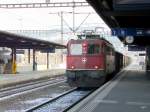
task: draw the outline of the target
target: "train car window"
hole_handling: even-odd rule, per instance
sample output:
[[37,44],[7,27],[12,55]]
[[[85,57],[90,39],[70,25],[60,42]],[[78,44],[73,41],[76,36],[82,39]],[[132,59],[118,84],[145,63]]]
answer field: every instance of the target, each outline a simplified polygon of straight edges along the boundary
[[70,54],[73,55],[82,55],[82,44],[71,44],[70,49]]
[[110,51],[109,47],[106,47],[106,54],[109,55],[110,55]]
[[87,54],[99,54],[100,52],[100,45],[93,44],[89,44],[88,46],[88,50]]
[[114,57],[115,53],[114,50],[112,48],[112,54]]
[[113,52],[111,47],[110,51],[110,55],[113,55]]
[[107,47],[106,50],[107,55],[113,55],[113,49],[109,47]]
[[105,47],[106,46],[102,45],[102,52],[105,53]]

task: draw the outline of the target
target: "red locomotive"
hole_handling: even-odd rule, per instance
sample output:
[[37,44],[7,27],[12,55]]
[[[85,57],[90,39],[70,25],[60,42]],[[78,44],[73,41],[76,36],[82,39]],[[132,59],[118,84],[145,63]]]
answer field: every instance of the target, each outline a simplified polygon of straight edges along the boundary
[[78,35],[80,39],[74,40],[73,39],[68,42],[67,47],[68,52],[67,57],[67,68],[66,72],[67,78],[67,82],[70,84],[68,85],[79,87],[98,87],[104,83],[109,75],[110,74],[111,74],[116,71],[116,66],[115,59],[116,59],[115,55],[116,53],[114,49],[112,44],[107,41],[107,40],[100,38],[100,36],[95,34],[91,34],[89,35],[84,35],[85,36],[86,36],[86,40],[81,38],[83,35]]

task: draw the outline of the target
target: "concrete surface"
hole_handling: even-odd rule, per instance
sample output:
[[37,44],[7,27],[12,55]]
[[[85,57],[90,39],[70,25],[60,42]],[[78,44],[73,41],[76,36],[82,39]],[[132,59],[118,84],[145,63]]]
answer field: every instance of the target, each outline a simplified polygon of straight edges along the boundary
[[[150,73],[139,69],[137,65],[136,70],[134,65],[131,65],[125,70],[121,73],[119,74],[117,78],[107,83],[81,102],[69,111],[70,112],[150,112]],[[131,69],[133,68],[134,70]]]
[[0,87],[6,86],[9,85],[23,82],[27,81],[34,80],[46,77],[52,77],[56,75],[61,75],[65,73],[65,69],[53,69],[55,70],[41,71],[37,71],[27,72],[16,74],[0,74]]
[[49,85],[49,87],[47,87],[34,91],[19,95],[3,100],[0,100],[0,112],[25,112],[25,110],[27,110],[35,106],[47,101],[56,97],[60,95],[64,92],[69,91],[67,90],[73,89],[66,84],[67,83],[61,82],[60,83]]

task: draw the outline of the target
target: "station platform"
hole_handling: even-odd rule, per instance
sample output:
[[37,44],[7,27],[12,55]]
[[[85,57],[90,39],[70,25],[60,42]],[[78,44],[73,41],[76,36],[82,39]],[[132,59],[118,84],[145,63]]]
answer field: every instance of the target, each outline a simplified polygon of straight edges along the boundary
[[143,70],[139,70],[138,67],[133,66],[132,65],[133,69],[129,69],[132,67],[130,66],[116,75],[116,77],[101,87],[93,93],[78,104],[76,106],[69,110],[69,112],[150,112],[150,73],[148,73]]
[[16,74],[0,74],[0,88],[6,87],[9,86],[18,84],[32,81],[34,80],[45,79],[49,77],[53,77],[57,76],[62,75],[65,73],[65,69],[54,69],[52,70],[40,71],[36,71],[24,72]]

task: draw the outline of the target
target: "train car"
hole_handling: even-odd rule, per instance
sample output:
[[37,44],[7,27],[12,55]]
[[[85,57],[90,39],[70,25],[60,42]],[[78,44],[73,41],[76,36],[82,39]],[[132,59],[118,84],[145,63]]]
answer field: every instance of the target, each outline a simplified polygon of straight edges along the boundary
[[124,68],[130,64],[131,62],[131,58],[128,56],[123,55],[124,62],[123,60],[124,64],[123,62],[123,68]]
[[150,47],[147,47],[146,50],[146,56],[145,60],[146,66],[146,71],[150,71]]
[[124,57],[121,53],[117,52],[115,52],[115,71],[116,73],[120,71],[124,66],[123,61],[124,58],[122,57]]
[[86,35],[86,39],[81,39],[73,40],[73,39],[68,42],[67,47],[68,52],[67,57],[67,68],[66,72],[67,78],[67,82],[68,82],[70,86],[83,87],[98,87],[104,83],[109,75],[110,74],[112,74],[115,70],[116,69],[115,64],[115,51],[112,44],[105,40],[106,39],[99,38],[99,35]]

